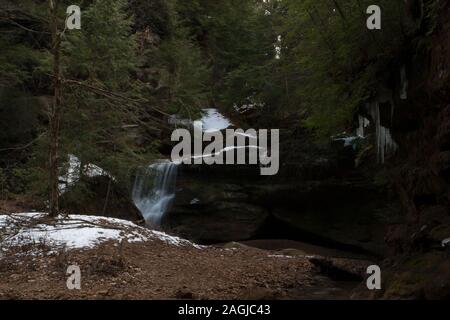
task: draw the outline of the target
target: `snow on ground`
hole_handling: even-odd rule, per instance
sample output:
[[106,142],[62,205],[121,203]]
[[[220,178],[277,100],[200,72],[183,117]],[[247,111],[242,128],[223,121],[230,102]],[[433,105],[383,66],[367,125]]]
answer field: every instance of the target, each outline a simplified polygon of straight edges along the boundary
[[68,168],[66,174],[58,178],[60,182],[59,185],[59,190],[61,194],[67,191],[67,188],[73,186],[79,181],[80,177],[80,171],[83,171],[84,174],[89,177],[106,176],[112,178],[114,181],[114,178],[106,171],[94,164],[89,164],[85,165],[81,169],[81,162],[79,158],[74,155],[69,154]]
[[178,115],[174,115],[169,117],[168,123],[175,126],[195,127],[200,128],[204,132],[211,133],[223,130],[228,128],[233,125],[231,121],[217,110],[218,109],[212,108],[206,108],[202,109],[202,113],[201,118],[194,121],[190,119],[183,119]]
[[213,108],[203,109],[203,114],[201,119],[194,122],[194,126],[198,126],[201,124],[203,131],[210,133],[226,129],[232,125],[231,121],[221,114],[217,109]]
[[188,241],[157,231],[152,230],[138,226],[131,222],[113,218],[77,215],[61,216],[53,220],[41,221],[47,215],[43,213],[20,213],[8,215],[0,215],[0,243],[2,250],[7,250],[8,247],[23,246],[33,244],[41,244],[47,246],[52,249],[62,248],[71,249],[91,249],[104,242],[112,240],[118,242],[125,240],[131,243],[159,240],[174,246],[192,246],[199,249],[204,248]]
[[250,96],[246,98],[246,103],[239,105],[235,103],[233,107],[235,111],[236,111],[242,114],[247,112],[250,111],[259,109],[264,107],[266,103],[262,102],[258,102],[256,98],[255,100],[255,97]]
[[295,257],[284,255],[268,255],[269,258],[278,258],[291,259]]

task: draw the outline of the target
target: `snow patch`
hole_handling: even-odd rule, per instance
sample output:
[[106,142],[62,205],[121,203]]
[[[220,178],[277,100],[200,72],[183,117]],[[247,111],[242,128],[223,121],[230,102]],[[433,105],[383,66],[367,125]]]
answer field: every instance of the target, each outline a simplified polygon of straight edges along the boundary
[[278,258],[291,259],[295,258],[293,256],[279,255],[268,255],[269,258]]
[[265,103],[256,101],[256,99],[254,97],[250,96],[245,99],[246,101],[246,103],[239,105],[235,103],[233,106],[234,110],[239,113],[244,114],[250,111],[256,110],[265,107]]
[[199,120],[194,122],[194,126],[199,126],[196,124],[201,122],[203,131],[209,133],[220,131],[229,128],[232,124],[229,119],[223,116],[217,109],[213,108],[203,109],[203,117]]
[[190,205],[195,205],[201,202],[200,201],[198,198],[195,198],[190,201]]
[[177,115],[173,115],[169,117],[168,122],[171,125],[175,126],[179,126],[199,128],[201,127],[203,132],[211,133],[223,130],[228,128],[233,125],[230,120],[223,115],[215,108],[206,108],[202,110],[202,114],[201,118],[194,121],[190,119],[184,119]]
[[335,138],[334,137],[334,141],[340,141],[344,142],[344,147],[352,147],[355,151],[356,149],[358,140],[363,139],[359,136],[343,136],[345,137]]
[[162,232],[156,231],[141,227],[131,222],[119,219],[93,216],[76,215],[60,216],[52,220],[41,220],[46,217],[46,213],[16,213],[18,214],[0,215],[0,234],[3,238],[0,242],[3,251],[10,247],[37,244],[44,244],[52,249],[64,248],[69,249],[91,249],[105,242],[110,241],[120,242],[125,240],[131,243],[143,242],[159,240],[174,246],[192,246],[199,249],[203,247],[194,244],[189,241],[168,235]]
[[198,249],[206,248],[203,246],[197,245],[187,240],[179,238],[179,237],[172,236],[162,232],[154,230],[150,232],[158,239],[175,246],[192,246]]
[[72,154],[68,154],[68,159],[69,157],[67,173],[59,178],[60,183],[59,184],[59,190],[61,194],[67,191],[68,187],[75,185],[79,181],[80,177],[80,172],[89,177],[105,176],[115,179],[108,172],[98,166],[94,164],[89,164],[85,165],[81,169],[81,162],[79,158]]

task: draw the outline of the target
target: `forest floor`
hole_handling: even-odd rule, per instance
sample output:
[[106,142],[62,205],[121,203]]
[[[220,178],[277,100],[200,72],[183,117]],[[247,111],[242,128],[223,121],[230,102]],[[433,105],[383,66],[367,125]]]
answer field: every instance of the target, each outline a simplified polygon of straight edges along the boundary
[[[351,277],[345,282],[332,280],[324,271],[337,270],[334,266],[340,265],[339,270],[350,270],[348,274],[359,274],[369,262],[359,260],[338,258],[334,259],[308,255],[295,249],[278,251],[258,249],[235,243],[226,247],[198,246],[186,241],[124,222],[120,231],[120,237],[106,233],[120,224],[119,220],[109,221],[102,218],[72,217],[61,218],[58,225],[42,219],[24,227],[23,218],[20,226],[21,234],[16,229],[4,226],[8,216],[3,215],[3,229],[0,222],[0,299],[248,299],[252,300],[275,299],[350,299],[352,289],[358,285],[357,279]],[[98,243],[79,246],[79,239],[67,240],[59,230],[57,240],[66,242],[64,247],[56,246],[52,239],[35,239],[37,226],[41,235],[54,234],[54,228],[76,224],[81,219],[90,223],[77,226],[76,233],[88,227],[91,236],[93,224],[101,224],[103,237]],[[79,265],[81,273],[81,289],[69,290],[67,286],[67,268],[71,265]],[[12,237],[11,230],[16,230]],[[22,232],[27,227],[27,233]]]

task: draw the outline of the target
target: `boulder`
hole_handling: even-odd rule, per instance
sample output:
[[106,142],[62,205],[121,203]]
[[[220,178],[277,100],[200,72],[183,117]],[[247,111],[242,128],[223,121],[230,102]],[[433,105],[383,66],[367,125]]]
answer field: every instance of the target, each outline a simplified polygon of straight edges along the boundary
[[265,221],[268,215],[267,209],[252,200],[254,185],[260,179],[258,167],[240,166],[209,166],[203,165],[197,166],[182,165],[178,170],[177,192],[176,197],[172,206],[163,219],[163,228],[180,236],[202,243],[214,243],[246,240],[254,237]]
[[263,207],[240,201],[240,200],[233,201],[232,198],[219,198],[221,194],[219,193],[217,198],[210,198],[209,202],[190,203],[182,203],[179,199],[165,217],[163,221],[163,228],[180,236],[200,242],[205,243],[213,243],[245,240],[252,238],[258,231],[269,214]]

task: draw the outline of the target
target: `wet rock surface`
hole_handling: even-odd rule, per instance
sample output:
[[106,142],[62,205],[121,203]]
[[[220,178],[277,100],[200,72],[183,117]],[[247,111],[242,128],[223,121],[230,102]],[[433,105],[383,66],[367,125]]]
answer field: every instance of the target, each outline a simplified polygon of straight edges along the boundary
[[245,240],[255,236],[261,226],[268,217],[268,210],[253,200],[252,186],[243,182],[238,184],[239,171],[235,170],[234,176],[230,176],[221,179],[216,176],[212,179],[204,178],[200,176],[186,176],[186,171],[179,176],[177,195],[171,208],[167,213],[163,221],[163,228],[187,238],[202,242],[221,242]]
[[[385,195],[364,179],[341,180],[333,176],[316,180],[282,181],[263,178],[248,168],[219,166],[208,168],[188,168],[179,170],[176,198],[163,220],[163,228],[187,238],[207,243],[227,242],[262,238],[271,239],[286,239],[312,241],[314,243],[371,252],[380,255],[384,252],[384,219],[376,214],[386,208]],[[323,162],[326,167],[328,162]]]

